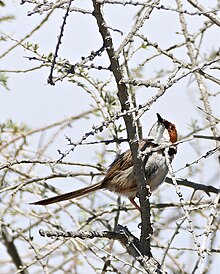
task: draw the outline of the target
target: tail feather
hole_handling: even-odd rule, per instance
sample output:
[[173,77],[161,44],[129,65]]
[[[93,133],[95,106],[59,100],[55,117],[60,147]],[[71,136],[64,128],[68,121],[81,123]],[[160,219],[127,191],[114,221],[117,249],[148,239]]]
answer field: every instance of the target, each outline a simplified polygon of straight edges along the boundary
[[41,200],[31,203],[29,204],[40,205],[46,205],[56,203],[61,201],[68,200],[70,199],[79,197],[87,194],[94,191],[101,189],[101,186],[102,182],[100,182],[93,185],[82,188],[75,191],[70,192],[59,195],[45,199]]

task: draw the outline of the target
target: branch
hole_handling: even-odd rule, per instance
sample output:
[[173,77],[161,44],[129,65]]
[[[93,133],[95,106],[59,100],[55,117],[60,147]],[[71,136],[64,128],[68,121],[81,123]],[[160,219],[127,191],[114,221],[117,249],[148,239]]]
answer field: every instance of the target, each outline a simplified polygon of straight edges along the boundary
[[206,159],[211,156],[215,153],[219,151],[220,150],[220,146],[218,146],[213,149],[211,149],[205,153],[205,154],[201,156],[197,159],[190,163],[188,163],[183,167],[182,167],[175,171],[175,173],[176,173],[195,164],[198,164],[202,159]]
[[58,53],[59,47],[61,44],[61,39],[63,35],[64,31],[64,27],[66,23],[67,18],[69,14],[70,8],[72,1],[73,0],[69,0],[69,2],[66,9],[66,12],[63,18],[63,22],[61,26],[60,33],[58,37],[58,41],[56,46],[54,56],[52,62],[51,68],[50,70],[50,74],[48,78],[48,83],[51,85],[55,85],[55,83],[53,81],[53,72],[56,62],[56,58],[58,57]]
[[[209,123],[214,126],[211,126],[211,130],[213,134],[213,136],[219,136],[218,131],[216,125],[214,125],[215,121],[212,115],[212,111],[210,102],[209,101],[209,95],[202,76],[198,71],[195,71],[194,75],[201,95],[201,99],[204,105],[204,108],[207,114],[206,113],[206,118]],[[180,13],[179,16],[180,22],[185,40],[187,49],[187,53],[189,57],[191,62],[194,67],[198,65],[198,62],[196,58],[195,51],[196,46],[195,45],[195,40],[191,39],[191,36],[188,30],[186,21],[184,16],[185,15]],[[208,13],[205,15],[216,24],[220,27],[220,22],[214,14]],[[200,10],[204,10],[204,8],[195,0],[188,0],[188,2]],[[183,11],[183,5],[182,0],[177,0],[177,6],[180,11]],[[218,143],[216,140],[216,144],[218,145]]]
[[171,180],[174,186],[175,186],[176,194],[178,195],[180,204],[183,211],[188,222],[189,227],[188,230],[191,234],[193,238],[194,244],[195,244],[197,248],[198,256],[203,259],[204,259],[204,252],[201,248],[199,241],[199,237],[196,233],[194,228],[193,225],[192,219],[189,213],[189,210],[184,206],[185,201],[181,191],[180,190],[179,185],[178,185],[176,180],[175,175],[173,172],[173,169],[169,160],[169,157],[167,152],[165,152],[166,162],[166,163],[168,167],[168,172],[171,177]]
[[60,173],[54,173],[47,175],[39,177],[38,176],[34,177],[30,177],[32,178],[26,180],[26,181],[3,188],[0,189],[0,193],[3,193],[7,191],[14,190],[14,193],[11,195],[13,195],[19,190],[25,186],[27,185],[41,181],[45,182],[44,183],[44,186],[51,189],[52,190],[56,189],[55,188],[46,184],[45,181],[56,178],[67,178],[81,176],[86,176],[90,177],[99,176],[103,174],[101,173],[94,173],[88,172],[90,173],[80,172],[70,172],[64,173],[58,172]]
[[[204,191],[209,197],[211,192],[212,193],[218,194],[220,190],[210,185],[206,185],[198,183],[193,182],[186,179],[176,179],[177,184],[180,185],[192,188],[197,191],[198,190]],[[166,183],[174,185],[172,179],[167,177],[165,180]]]
[[100,232],[96,231],[89,231],[75,232],[69,231],[65,232],[61,231],[46,231],[42,229],[39,230],[39,234],[43,237],[48,237],[53,239],[60,238],[79,238],[83,240],[85,239],[102,238],[106,238],[110,240],[117,240],[126,248],[128,253],[137,260],[144,269],[148,274],[162,274],[159,264],[153,257],[149,258],[142,254],[142,250],[140,242],[137,237],[136,237],[125,227],[118,225],[115,231],[104,231]]
[[220,21],[218,17],[213,12],[209,12],[206,10],[205,9],[202,5],[197,2],[197,0],[187,0],[190,4],[196,8],[201,12],[202,12],[202,14],[208,18],[215,24],[220,27]]
[[[123,117],[125,122],[127,135],[128,135],[129,143],[132,155],[134,166],[135,179],[137,183],[141,210],[142,227],[141,228],[141,241],[142,251],[144,251],[146,255],[151,256],[149,230],[151,222],[150,221],[150,207],[149,200],[145,198],[148,194],[148,190],[146,187],[146,181],[141,157],[138,152],[139,152],[139,148],[138,143],[139,143],[138,136],[133,115],[126,115]],[[93,14],[97,22],[101,36],[109,58],[110,64],[110,69],[114,76],[117,86],[118,90],[117,94],[122,108],[122,112],[130,110],[131,106],[129,101],[129,97],[126,85],[122,82],[123,76],[119,63],[118,57],[114,49],[112,38],[105,21],[102,15],[101,6],[97,1],[93,0],[93,4],[94,10]]]
[[[219,214],[219,209],[217,209],[218,204],[220,199],[220,191],[216,196],[212,204],[211,211],[208,220],[207,219],[206,229],[204,232],[204,234],[203,241],[201,246],[203,251],[205,251],[207,243],[209,239],[209,236],[211,236],[212,230],[212,225],[217,218]],[[199,272],[202,273],[204,268],[204,260],[201,260],[201,258],[199,258],[199,263],[198,261],[199,268]],[[205,253],[204,255],[206,255]]]
[[37,129],[31,130],[26,133],[23,133],[17,137],[14,138],[10,141],[5,144],[4,144],[0,147],[0,151],[1,151],[7,147],[11,144],[12,144],[21,139],[27,138],[26,137],[36,133],[50,129],[61,125],[64,124],[68,125],[74,121],[79,119],[84,118],[89,114],[93,114],[94,113],[99,109],[95,108],[94,108],[87,111],[85,111],[77,115],[72,116],[54,123]]
[[[15,246],[13,238],[10,236],[9,236],[5,226],[3,225],[2,224],[1,229],[2,233],[1,234],[8,252],[17,268],[20,269],[23,265],[21,258],[19,254],[16,246]],[[28,274],[28,271],[26,270],[24,270],[19,273],[26,274]]]
[[193,135],[194,138],[198,138],[203,139],[213,140],[220,141],[220,136],[216,136],[215,138],[215,136],[211,136],[197,135]]

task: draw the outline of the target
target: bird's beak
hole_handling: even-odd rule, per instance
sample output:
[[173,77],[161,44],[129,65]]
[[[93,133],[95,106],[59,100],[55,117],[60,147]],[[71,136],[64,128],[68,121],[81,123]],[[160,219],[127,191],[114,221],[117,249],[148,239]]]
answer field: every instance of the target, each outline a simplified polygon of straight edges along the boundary
[[159,123],[162,123],[164,119],[161,117],[159,113],[156,113],[158,120]]

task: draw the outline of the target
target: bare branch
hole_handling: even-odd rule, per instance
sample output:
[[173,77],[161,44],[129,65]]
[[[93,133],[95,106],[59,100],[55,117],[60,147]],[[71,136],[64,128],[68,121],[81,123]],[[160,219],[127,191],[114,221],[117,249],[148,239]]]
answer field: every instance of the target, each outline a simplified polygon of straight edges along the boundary
[[[134,120],[131,115],[126,115],[122,118],[124,118],[125,123],[131,151],[134,165],[134,169],[136,180],[138,187],[139,196],[141,208],[142,227],[141,232],[141,242],[142,250],[144,250],[146,255],[151,254],[150,249],[150,240],[148,228],[150,227],[150,207],[148,199],[146,199],[148,192],[146,185],[146,181],[145,177],[141,158],[138,154],[138,138]],[[117,94],[121,105],[122,112],[130,110],[130,105],[129,98],[126,85],[123,83],[121,81],[123,77],[119,64],[118,57],[115,52],[111,36],[106,26],[105,20],[102,15],[101,6],[94,0],[93,1],[94,10],[93,15],[95,16],[99,29],[101,35],[109,58],[110,63],[110,67],[114,75],[118,90]],[[147,16],[143,18],[146,20]],[[143,21],[139,24],[142,25]]]
[[[204,191],[209,197],[211,192],[212,193],[218,194],[220,190],[210,185],[206,185],[197,183],[190,181],[187,179],[176,179],[177,184],[180,185],[188,187],[194,189],[196,192],[197,190]],[[168,178],[168,176],[165,180],[165,182],[169,184],[173,184],[172,178]]]
[[[10,236],[9,235],[5,226],[2,223],[1,227],[2,237],[5,243],[6,248],[14,263],[18,269],[21,269],[23,265],[21,257],[17,248],[12,237]],[[23,270],[22,269],[21,274],[28,274],[28,272],[27,270]]]
[[40,235],[44,237],[46,236],[50,238],[55,239],[62,237],[63,238],[76,238],[85,239],[102,238],[106,238],[110,240],[118,240],[127,250],[130,255],[137,259],[144,269],[148,274],[156,274],[162,273],[161,269],[159,264],[153,257],[149,258],[142,254],[140,242],[127,228],[120,225],[118,225],[116,231],[107,231],[99,232],[95,231],[85,232],[87,231],[79,232],[73,232],[69,231],[65,232],[59,231],[45,231],[42,229],[39,230]]

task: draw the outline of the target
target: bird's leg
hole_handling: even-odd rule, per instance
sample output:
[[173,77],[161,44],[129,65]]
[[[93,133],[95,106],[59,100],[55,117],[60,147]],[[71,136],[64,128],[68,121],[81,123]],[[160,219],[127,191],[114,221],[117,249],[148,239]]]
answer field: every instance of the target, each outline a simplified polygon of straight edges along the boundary
[[139,212],[141,212],[141,210],[139,206],[135,201],[134,199],[136,198],[129,198],[130,201]]
[[[136,203],[134,199],[136,198],[129,198],[130,201],[139,212],[141,212],[141,210],[140,206]],[[149,199],[149,197],[150,197],[152,193],[150,189],[150,186],[148,185],[146,185],[147,191],[148,189],[147,193],[147,197],[145,198]],[[139,197],[138,193],[137,192],[136,197]]]

